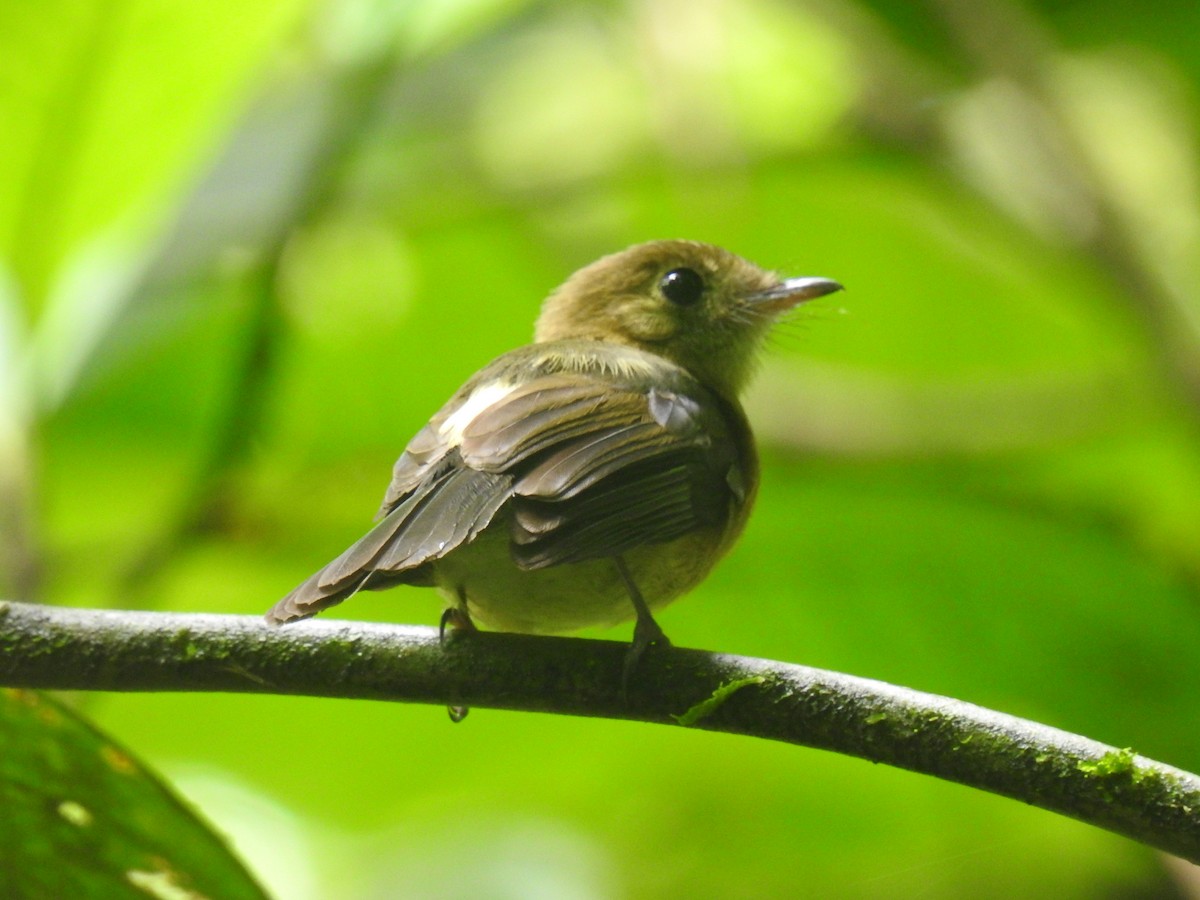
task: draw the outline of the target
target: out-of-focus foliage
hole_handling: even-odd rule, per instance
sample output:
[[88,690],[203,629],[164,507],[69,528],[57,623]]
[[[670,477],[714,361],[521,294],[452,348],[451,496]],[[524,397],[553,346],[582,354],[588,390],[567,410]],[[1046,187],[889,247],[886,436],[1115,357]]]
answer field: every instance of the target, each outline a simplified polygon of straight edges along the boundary
[[152,897],[187,898],[202,896],[259,899],[265,895],[220,842],[124,750],[111,744],[61,705],[31,692],[0,690],[0,796],[5,814],[0,821],[0,894],[12,898],[68,896],[76,898]]
[[[759,506],[740,545],[707,583],[660,618],[676,643],[810,663],[941,692],[1067,728],[1194,770],[1200,761],[1200,173],[1200,16],[1190,0],[1157,3],[1151,16],[1120,3],[669,1],[550,4],[492,0],[178,5],[78,2],[0,6],[0,266],[0,578],[8,595],[74,604],[259,612],[365,529],[401,446],[472,370],[528,338],[541,297],[576,266],[635,241],[668,236],[714,241],[781,272],[835,276],[849,288],[780,326],[748,406],[764,449]],[[85,698],[88,713],[181,786],[280,896],[795,896],[1148,896],[1181,889],[1189,875],[1137,846],[1073,822],[961,788],[820,753],[670,729],[483,711],[452,728],[439,710],[283,698],[141,696]],[[434,623],[439,601],[423,590],[356,596],[344,616]]]

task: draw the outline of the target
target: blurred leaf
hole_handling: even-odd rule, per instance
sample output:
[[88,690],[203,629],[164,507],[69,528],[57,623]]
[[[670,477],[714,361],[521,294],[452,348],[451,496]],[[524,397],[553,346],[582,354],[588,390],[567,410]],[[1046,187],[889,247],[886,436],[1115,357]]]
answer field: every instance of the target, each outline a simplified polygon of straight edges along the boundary
[[412,0],[403,4],[390,4],[385,0],[366,0],[399,11],[399,38],[407,53],[413,56],[432,56],[486,33],[489,28],[497,28],[508,18],[513,17],[530,4],[530,0]]
[[304,5],[303,1],[164,5],[146,0],[107,3],[94,0],[55,0],[35,6],[17,3],[0,6],[0,76],[8,89],[0,93],[7,136],[0,153],[6,188],[0,195],[0,246],[13,263],[27,303],[40,308],[58,270],[75,249],[114,228],[134,229],[144,236],[159,214],[164,195],[176,192],[189,169],[204,160],[218,132],[247,91],[246,80]]
[[1063,2],[1059,0],[1039,0],[1031,5],[1040,15],[1053,24],[1064,43],[1072,48],[1087,49],[1105,46],[1122,46],[1143,48],[1181,68],[1182,72],[1194,84],[1200,81],[1200,29],[1196,28],[1197,10],[1193,0],[1161,0],[1155,4],[1154,15],[1135,15],[1124,0],[1094,0],[1088,3]]
[[0,694],[0,817],[0,895],[7,897],[67,897],[78,898],[151,897],[191,900],[206,898],[264,898],[264,894],[220,840],[123,749],[117,747],[60,704],[33,692],[2,690]]
[[24,353],[26,336],[11,282],[7,278],[7,273],[0,268],[0,471],[7,473],[24,467],[24,434],[29,414],[29,398],[26,382],[28,361]]
[[7,126],[0,148],[0,254],[14,273],[20,297],[34,319],[46,315],[45,335],[40,339],[52,399],[60,396],[118,308],[169,205],[196,167],[205,162],[249,90],[248,82],[308,0],[163,5],[149,0],[108,3],[97,0],[55,0],[43,4],[0,3],[0,118]]

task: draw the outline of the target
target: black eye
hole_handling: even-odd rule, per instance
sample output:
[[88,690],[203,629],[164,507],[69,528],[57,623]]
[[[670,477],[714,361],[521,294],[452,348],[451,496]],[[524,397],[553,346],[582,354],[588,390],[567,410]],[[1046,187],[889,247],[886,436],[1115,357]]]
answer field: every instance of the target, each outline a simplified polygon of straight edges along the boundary
[[704,289],[704,283],[702,278],[695,270],[688,268],[678,268],[667,272],[659,282],[659,289],[666,298],[673,303],[682,306],[689,306],[697,302],[702,296]]

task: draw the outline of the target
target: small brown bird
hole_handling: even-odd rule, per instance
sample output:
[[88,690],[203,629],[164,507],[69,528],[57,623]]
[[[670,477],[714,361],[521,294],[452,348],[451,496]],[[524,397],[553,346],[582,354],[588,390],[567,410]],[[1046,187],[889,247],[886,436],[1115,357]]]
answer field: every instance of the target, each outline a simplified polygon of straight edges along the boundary
[[640,244],[601,259],[576,272],[546,299],[533,343],[504,354],[475,374],[411,441],[397,462],[374,529],[281,600],[266,615],[279,624],[314,615],[362,590],[405,584],[438,587],[449,603],[442,619],[467,628],[473,619],[500,630],[550,634],[637,618],[627,668],[652,642],[666,642],[651,613],[698,584],[740,535],[756,493],[758,469],[753,437],[737,398],[753,369],[756,353],[777,315],[806,300],[841,289],[839,283],[823,278],[782,279],[714,245],[674,240]]

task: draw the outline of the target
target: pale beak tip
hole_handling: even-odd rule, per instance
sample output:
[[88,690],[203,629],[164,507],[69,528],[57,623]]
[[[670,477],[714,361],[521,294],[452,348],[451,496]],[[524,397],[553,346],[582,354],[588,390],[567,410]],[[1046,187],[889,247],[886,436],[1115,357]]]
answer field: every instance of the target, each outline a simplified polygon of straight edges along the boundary
[[839,291],[844,290],[844,285],[831,279],[820,277],[800,277],[786,279],[775,286],[764,291],[751,295],[746,299],[762,308],[773,310],[784,310],[804,302]]
[[800,300],[808,300],[827,295],[845,289],[842,284],[831,279],[820,277],[805,277],[785,280],[780,287],[789,295],[796,297]]

